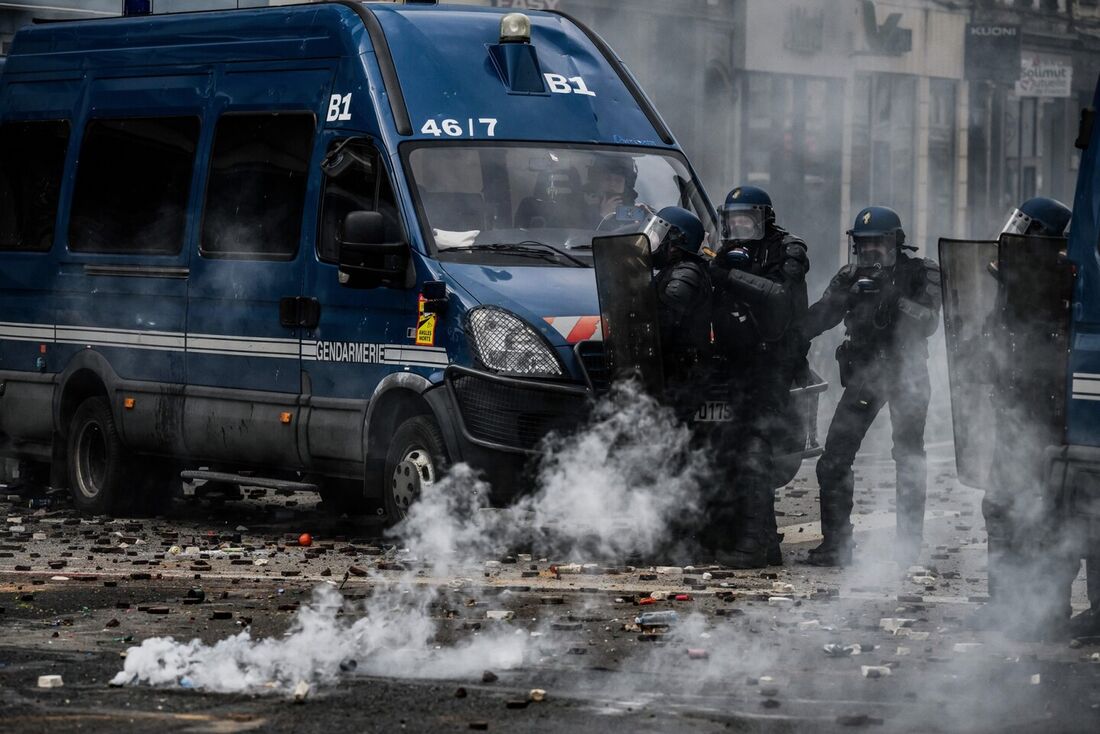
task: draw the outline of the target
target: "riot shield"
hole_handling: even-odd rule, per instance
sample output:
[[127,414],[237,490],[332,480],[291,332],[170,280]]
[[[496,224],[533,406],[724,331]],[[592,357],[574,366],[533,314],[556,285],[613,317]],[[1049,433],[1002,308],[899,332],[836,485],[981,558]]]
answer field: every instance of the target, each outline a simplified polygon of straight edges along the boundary
[[942,239],[938,242],[943,291],[943,310],[956,461],[959,480],[970,487],[985,488],[992,458],[993,440],[993,416],[990,398],[993,388],[993,365],[989,360],[989,324],[997,307],[998,283],[989,270],[997,257],[997,242],[971,241]]
[[1049,437],[1048,441],[1060,443],[1064,439],[1066,382],[1068,369],[1069,329],[1073,281],[1072,268],[1065,255],[1067,239],[1059,237],[1002,235],[998,255],[1000,278],[1002,283],[1006,329],[1012,334],[1012,390],[1028,399],[1030,418],[1038,435]]
[[638,379],[651,395],[660,395],[665,387],[658,326],[658,314],[649,241],[645,235],[631,234],[595,238],[592,245],[601,317],[601,326],[609,372],[612,380]]

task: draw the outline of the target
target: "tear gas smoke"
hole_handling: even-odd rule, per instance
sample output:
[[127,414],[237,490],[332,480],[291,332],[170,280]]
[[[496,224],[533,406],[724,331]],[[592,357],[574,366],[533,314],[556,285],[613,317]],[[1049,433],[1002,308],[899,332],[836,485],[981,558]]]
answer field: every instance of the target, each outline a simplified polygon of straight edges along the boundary
[[420,583],[417,569],[426,568],[437,578],[478,569],[480,563],[504,549],[531,542],[533,527],[539,544],[566,556],[573,552],[600,553],[603,557],[655,551],[667,541],[672,523],[688,517],[694,510],[705,473],[703,457],[690,446],[690,433],[671,412],[629,385],[615,391],[595,409],[588,428],[574,435],[549,439],[533,491],[509,509],[489,510],[489,488],[466,466],[455,466],[444,480],[425,486],[421,497],[391,534],[416,560],[416,567],[396,580],[373,576],[374,592],[361,605],[346,601],[332,586],[320,585],[282,638],[254,639],[247,631],[209,646],[198,639],[183,643],[170,638],[152,638],[131,649],[114,683],[185,684],[216,691],[237,691],[267,688],[287,689],[302,680],[323,683],[337,677],[342,661],[357,660],[357,672],[402,677],[454,677],[490,668],[504,669],[518,666],[537,649],[528,635],[506,627],[494,628],[455,645],[437,647],[439,608],[446,594],[436,583]]

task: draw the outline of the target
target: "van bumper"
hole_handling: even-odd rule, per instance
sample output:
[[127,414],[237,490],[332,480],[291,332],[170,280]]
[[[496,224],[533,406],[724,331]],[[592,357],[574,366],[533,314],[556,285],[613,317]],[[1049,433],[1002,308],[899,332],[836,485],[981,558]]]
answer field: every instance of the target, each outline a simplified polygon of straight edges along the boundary
[[531,484],[530,477],[539,444],[551,433],[565,433],[577,428],[588,416],[594,393],[585,386],[504,376],[451,364],[445,371],[442,388],[432,390],[428,397],[447,440],[454,460],[465,462],[481,472],[491,482],[494,503],[506,503],[522,493]]

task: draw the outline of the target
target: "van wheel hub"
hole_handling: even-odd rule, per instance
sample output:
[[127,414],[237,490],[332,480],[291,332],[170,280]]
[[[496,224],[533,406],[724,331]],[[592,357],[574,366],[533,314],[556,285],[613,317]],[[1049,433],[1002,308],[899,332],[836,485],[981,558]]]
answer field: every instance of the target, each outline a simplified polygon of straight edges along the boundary
[[410,506],[421,494],[424,488],[435,483],[437,474],[429,452],[421,448],[412,448],[407,450],[403,458],[396,467],[391,485],[395,505],[403,515],[407,513]]

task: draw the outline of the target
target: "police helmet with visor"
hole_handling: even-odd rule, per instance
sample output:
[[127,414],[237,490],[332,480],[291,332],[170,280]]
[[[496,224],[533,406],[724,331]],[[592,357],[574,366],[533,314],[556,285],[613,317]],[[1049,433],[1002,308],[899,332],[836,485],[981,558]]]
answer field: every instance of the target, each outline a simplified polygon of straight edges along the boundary
[[1026,201],[1013,211],[1001,234],[1018,235],[1035,235],[1051,237],[1060,237],[1064,235],[1072,217],[1072,211],[1064,204],[1054,199],[1045,197],[1035,197]]
[[852,229],[848,233],[852,262],[858,269],[891,268],[896,264],[899,251],[905,243],[905,235],[899,215],[892,209],[886,207],[872,206],[859,211]]
[[649,240],[654,266],[660,268],[681,259],[685,255],[697,255],[703,243],[706,232],[701,220],[693,213],[680,207],[671,206],[664,208],[650,218],[642,231]]
[[767,192],[755,186],[741,186],[730,191],[720,209],[723,242],[754,242],[764,238],[769,224],[774,223],[775,215],[771,198]]

